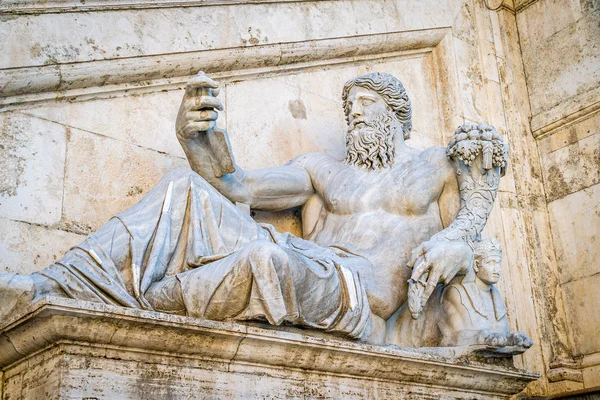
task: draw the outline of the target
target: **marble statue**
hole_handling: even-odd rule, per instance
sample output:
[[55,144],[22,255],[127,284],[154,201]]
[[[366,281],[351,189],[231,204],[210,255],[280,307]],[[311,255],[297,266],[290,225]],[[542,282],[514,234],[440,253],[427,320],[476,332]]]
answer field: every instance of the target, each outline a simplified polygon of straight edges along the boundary
[[495,239],[488,238],[473,242],[473,258],[470,265],[464,269],[468,270],[467,275],[457,276],[447,285],[438,285],[423,310],[423,316],[417,320],[413,319],[407,307],[402,307],[387,323],[392,325],[387,341],[404,347],[464,347],[468,350],[475,350],[494,355],[512,355],[522,353],[534,344],[524,332],[510,332],[506,315],[506,307],[501,295],[495,286],[500,276],[502,253],[500,245]]
[[[343,104],[348,125],[345,160],[321,153],[303,154],[283,166],[247,171],[236,164],[225,131],[215,126],[221,109],[218,84],[201,72],[188,82],[176,122],[176,133],[192,169],[172,171],[136,205],[112,218],[57,262],[32,275],[0,274],[0,320],[42,296],[60,296],[217,320],[259,320],[275,325],[288,324],[323,330],[374,343],[385,343],[387,321],[404,304],[417,319],[438,284],[448,284],[457,276],[471,276],[472,242],[478,239],[491,210],[507,157],[507,147],[492,126],[465,124],[458,129],[447,148],[435,147],[420,151],[406,145],[411,133],[411,103],[401,82],[390,74],[375,72],[349,80],[343,88]],[[303,238],[276,231],[272,226],[256,223],[243,208],[273,211],[302,206]]]
[[485,239],[474,243],[474,260],[472,269],[463,277],[455,277],[451,283],[443,289],[441,301],[442,313],[439,325],[442,335],[441,346],[457,346],[486,344],[494,347],[501,346],[517,346],[523,349],[510,349],[511,352],[522,352],[527,348],[531,347],[532,341],[521,331],[511,333],[509,329],[506,314],[506,307],[500,293],[494,285],[498,282],[500,275],[502,251],[498,242],[493,239]]

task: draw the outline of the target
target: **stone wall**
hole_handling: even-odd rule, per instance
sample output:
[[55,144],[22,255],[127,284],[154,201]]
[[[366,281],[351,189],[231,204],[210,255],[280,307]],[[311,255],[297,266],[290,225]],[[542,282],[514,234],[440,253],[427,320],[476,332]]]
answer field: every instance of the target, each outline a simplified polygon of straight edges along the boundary
[[[574,259],[593,258],[590,231],[576,227],[554,228],[568,222],[560,215],[587,196],[597,199],[597,175],[574,173],[572,180],[588,179],[583,184],[568,184],[569,193],[552,190],[551,167],[572,171],[547,141],[568,138],[563,153],[590,152],[590,158],[575,157],[583,170],[597,160],[598,139],[581,128],[572,136],[557,129],[543,138],[535,121],[549,121],[537,115],[555,115],[562,88],[546,96],[544,87],[533,89],[544,77],[535,76],[540,29],[532,25],[530,38],[523,29],[548,0],[524,4],[508,2],[494,12],[481,0],[303,0],[271,0],[242,2],[231,0],[135,1],[57,0],[45,2],[8,0],[0,4],[0,34],[4,39],[0,60],[0,117],[2,124],[0,167],[0,271],[28,273],[42,269],[116,213],[135,203],[169,170],[187,164],[173,132],[175,119],[185,80],[201,69],[222,82],[221,98],[227,107],[219,122],[228,129],[237,162],[246,169],[281,164],[307,151],[343,152],[344,120],[340,95],[345,80],[368,71],[390,71],[404,82],[413,103],[413,137],[408,144],[420,148],[445,144],[455,128],[465,120],[495,124],[511,145],[511,161],[485,234],[497,237],[505,250],[501,290],[506,300],[511,330],[523,330],[533,338],[536,346],[516,359],[516,366],[545,373],[553,360],[571,358],[571,338],[585,338],[586,331],[571,332],[567,327],[575,313],[565,312],[562,290],[578,290],[576,283],[598,271],[564,267]],[[257,212],[255,218],[301,235],[297,209],[277,214]],[[597,86],[587,53],[576,64],[586,68],[585,83],[569,93],[569,99]],[[583,251],[560,250],[560,238],[577,231]],[[531,394],[543,394],[550,390],[545,376],[528,387]],[[574,29],[591,30],[593,23],[573,14]],[[588,209],[576,218],[581,225],[595,213]],[[590,351],[586,339],[579,339],[578,352]]]
[[568,372],[569,380],[561,382],[557,379],[557,387],[590,388],[600,386],[600,315],[597,310],[600,306],[600,296],[597,289],[600,283],[600,155],[600,5],[597,1],[577,0],[544,0],[525,5],[517,14],[517,20],[531,108],[531,128],[538,145],[558,270],[558,286],[563,293],[569,340],[564,354],[556,359],[552,366],[558,375]]

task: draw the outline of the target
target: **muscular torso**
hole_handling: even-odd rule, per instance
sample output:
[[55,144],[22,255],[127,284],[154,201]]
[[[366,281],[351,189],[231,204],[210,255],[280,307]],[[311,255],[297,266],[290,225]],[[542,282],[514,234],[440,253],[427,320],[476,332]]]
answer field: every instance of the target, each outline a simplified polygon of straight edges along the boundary
[[322,200],[323,207],[312,232],[305,232],[306,238],[322,246],[342,247],[367,259],[370,263],[349,266],[359,269],[365,284],[372,311],[386,320],[407,298],[407,280],[410,276],[410,270],[406,265],[412,250],[443,228],[438,200],[444,188],[449,166],[432,161],[430,156],[414,149],[395,162],[392,168],[375,171],[368,171],[323,154],[309,154],[298,160],[309,173],[316,193]]

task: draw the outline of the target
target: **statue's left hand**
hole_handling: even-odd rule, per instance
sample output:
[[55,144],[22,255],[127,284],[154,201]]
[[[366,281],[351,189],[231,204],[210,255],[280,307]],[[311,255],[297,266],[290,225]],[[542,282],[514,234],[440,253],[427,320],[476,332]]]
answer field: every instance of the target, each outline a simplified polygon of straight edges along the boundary
[[[411,280],[413,284],[425,284],[425,289],[419,293],[409,290],[409,305],[414,304],[420,304],[419,310],[426,302],[432,293],[438,283],[448,283],[459,273],[466,273],[471,266],[473,256],[471,248],[463,242],[458,241],[454,242],[448,241],[430,240],[423,243],[413,250],[410,261],[407,263],[408,267],[413,269]],[[419,313],[411,311],[415,319]],[[420,296],[420,298],[414,298],[414,296]]]

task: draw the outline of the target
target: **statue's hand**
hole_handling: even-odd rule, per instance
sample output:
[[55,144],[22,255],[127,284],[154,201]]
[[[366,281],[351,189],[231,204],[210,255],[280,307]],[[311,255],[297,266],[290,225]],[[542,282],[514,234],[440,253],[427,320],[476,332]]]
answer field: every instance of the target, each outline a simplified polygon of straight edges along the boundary
[[466,273],[471,266],[473,256],[471,248],[463,242],[458,241],[454,242],[450,241],[429,240],[423,243],[413,250],[410,261],[407,263],[408,267],[413,269],[412,275],[409,281],[408,305],[413,318],[417,318],[422,308],[432,293],[438,283],[448,283],[459,273]]
[[219,113],[215,110],[223,111],[223,104],[216,97],[219,93],[219,84],[207,76],[201,71],[187,82],[185,93],[178,114],[176,124],[176,131],[177,135],[180,140],[192,140],[198,137],[201,132],[205,132],[214,129]]

